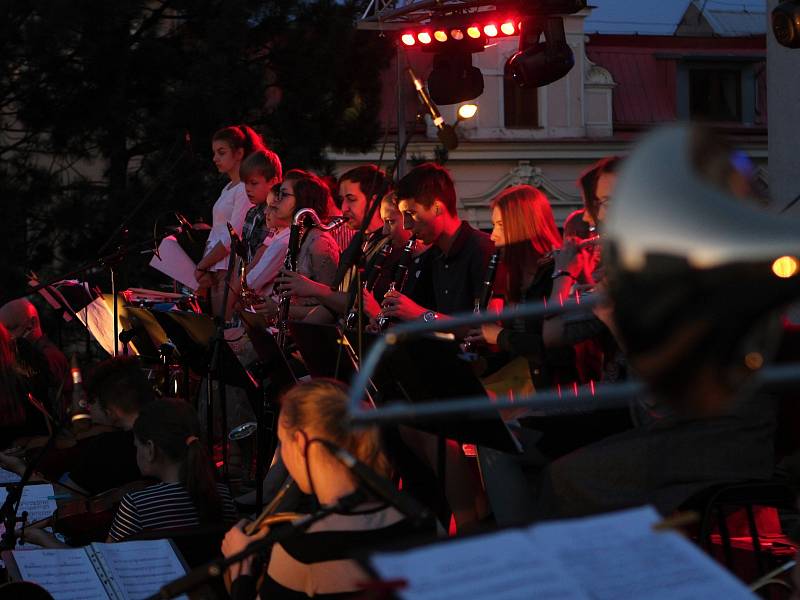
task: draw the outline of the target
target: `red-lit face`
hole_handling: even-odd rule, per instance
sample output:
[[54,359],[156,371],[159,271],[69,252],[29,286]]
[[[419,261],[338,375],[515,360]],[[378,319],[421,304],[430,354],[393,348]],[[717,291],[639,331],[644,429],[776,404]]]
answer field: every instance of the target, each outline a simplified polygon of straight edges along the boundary
[[243,156],[243,149],[233,150],[229,144],[225,141],[217,140],[212,143],[213,161],[219,172],[227,175],[232,178],[234,174],[238,174],[239,167]]
[[405,245],[411,235],[411,231],[404,228],[402,215],[396,206],[391,201],[385,201],[381,203],[380,214],[383,221],[383,228],[382,233],[390,238],[392,245],[397,246]]
[[356,230],[360,228],[363,221],[367,205],[367,199],[361,188],[360,184],[352,181],[343,180],[339,187],[339,191],[342,202],[341,210],[343,215],[347,220],[347,226],[351,229]]
[[274,201],[272,205],[275,207],[275,218],[286,222],[290,222],[294,215],[296,203],[294,192],[294,181],[290,179],[285,181],[281,184],[280,191],[274,197]]
[[245,190],[249,200],[253,204],[258,205],[266,202],[272,186],[273,181],[267,181],[263,175],[258,173],[252,173],[244,180],[245,186]]
[[404,228],[412,231],[423,244],[429,245],[434,243],[439,237],[443,229],[442,216],[444,210],[441,204],[438,200],[433,203],[429,209],[412,199],[401,199],[398,203],[399,209],[403,216],[403,220]]
[[506,245],[506,237],[502,219],[502,214],[499,207],[495,206],[492,211],[492,223],[493,227],[491,235],[491,239],[497,248],[502,247]]

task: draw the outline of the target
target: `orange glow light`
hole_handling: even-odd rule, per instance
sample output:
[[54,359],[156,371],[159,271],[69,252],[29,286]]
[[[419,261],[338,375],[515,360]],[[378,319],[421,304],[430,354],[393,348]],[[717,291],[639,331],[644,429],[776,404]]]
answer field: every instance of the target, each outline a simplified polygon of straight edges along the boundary
[[500,29],[503,34],[508,35],[514,35],[515,29],[513,22],[507,21],[501,25]]
[[455,40],[462,40],[464,37],[464,32],[460,29],[454,29],[450,31],[450,36]]
[[416,42],[416,41],[413,34],[408,33],[401,35],[401,39],[402,43],[408,46],[413,46]]
[[489,37],[496,37],[498,34],[498,30],[495,24],[489,24],[485,26],[484,26],[483,30],[485,34]]
[[478,39],[481,35],[480,29],[476,26],[471,26],[467,28],[467,35],[472,38],[474,39]]
[[417,35],[417,39],[423,44],[427,44],[431,43],[432,39],[430,34],[427,32],[421,32]]
[[438,30],[433,33],[435,39],[440,42],[444,42],[447,41],[448,37],[446,32],[442,30]]
[[800,268],[800,264],[797,258],[792,256],[782,256],[774,261],[772,265],[772,270],[775,275],[780,278],[789,278],[797,274]]

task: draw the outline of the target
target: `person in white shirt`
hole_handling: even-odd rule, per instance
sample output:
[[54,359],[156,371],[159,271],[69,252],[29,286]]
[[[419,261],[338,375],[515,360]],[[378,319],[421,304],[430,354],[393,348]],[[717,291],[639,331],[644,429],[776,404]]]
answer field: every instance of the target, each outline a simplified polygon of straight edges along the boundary
[[230,236],[227,226],[228,222],[240,236],[247,211],[251,206],[239,173],[240,166],[243,160],[255,150],[265,149],[263,139],[247,125],[237,125],[224,128],[215,133],[212,140],[213,161],[219,172],[228,176],[230,181],[222,191],[212,210],[212,226],[206,246],[205,254],[197,266],[195,276],[201,289],[210,289],[212,311],[220,310],[223,297],[230,245]]

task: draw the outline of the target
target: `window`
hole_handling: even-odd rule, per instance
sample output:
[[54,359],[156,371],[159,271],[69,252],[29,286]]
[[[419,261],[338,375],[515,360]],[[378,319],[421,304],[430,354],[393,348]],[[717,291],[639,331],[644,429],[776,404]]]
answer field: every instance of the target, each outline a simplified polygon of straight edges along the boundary
[[518,86],[511,80],[504,79],[504,126],[507,128],[536,128],[539,126],[538,110],[538,88],[522,88]]
[[730,122],[742,122],[742,71],[737,68],[691,68],[689,72],[689,109],[691,118],[711,121]]

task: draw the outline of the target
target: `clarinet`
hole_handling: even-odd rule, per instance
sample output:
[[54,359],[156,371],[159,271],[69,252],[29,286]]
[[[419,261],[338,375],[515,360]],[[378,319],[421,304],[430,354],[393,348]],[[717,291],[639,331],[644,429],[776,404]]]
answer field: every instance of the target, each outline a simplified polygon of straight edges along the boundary
[[[324,231],[330,231],[343,225],[347,220],[343,217],[335,217],[326,224],[322,222],[316,211],[311,208],[302,208],[295,213],[290,228],[289,242],[283,268],[284,271],[296,271],[301,241],[301,230],[310,227],[315,227]],[[288,340],[288,323],[291,300],[289,296],[281,295],[278,302],[277,339],[278,345],[285,350]]]
[[[300,243],[300,238],[301,220],[295,218],[290,226],[290,230],[289,241],[283,267],[283,271],[295,271],[297,267],[297,263]],[[288,323],[291,298],[288,294],[286,295],[280,295],[278,303],[277,336],[277,343],[280,348],[285,349],[288,339]]]
[[[384,264],[392,252],[392,246],[391,242],[387,240],[380,250],[362,287],[363,292],[372,292],[379,277],[383,270]],[[353,306],[345,318],[345,327],[351,330],[356,328],[358,317],[358,299],[356,298]]]
[[[412,235],[404,247],[399,261],[395,270],[394,277],[390,283],[387,293],[393,291],[401,291],[404,289],[408,276],[410,265],[413,258],[413,250],[416,244],[416,235]],[[381,311],[377,317],[377,325],[382,332],[389,323],[390,318]]]
[[[491,299],[498,266],[500,261],[500,250],[496,250],[491,256],[487,268],[482,285],[479,297],[475,299],[474,308],[473,313],[478,314],[486,310]],[[465,342],[461,345],[464,352],[471,352],[473,344],[469,342]]]

